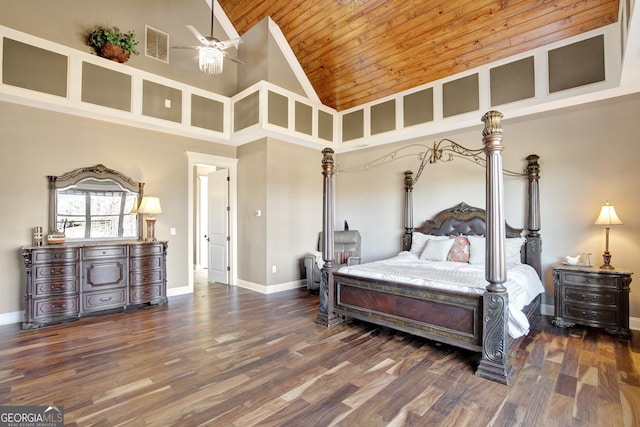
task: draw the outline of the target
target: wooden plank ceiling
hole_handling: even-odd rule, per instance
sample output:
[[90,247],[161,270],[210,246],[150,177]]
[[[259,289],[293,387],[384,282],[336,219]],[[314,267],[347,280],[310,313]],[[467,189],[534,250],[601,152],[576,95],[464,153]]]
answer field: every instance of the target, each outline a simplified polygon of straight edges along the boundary
[[603,26],[617,22],[619,0],[313,0],[218,0],[240,36],[268,15],[278,24],[323,104],[343,110],[448,76]]

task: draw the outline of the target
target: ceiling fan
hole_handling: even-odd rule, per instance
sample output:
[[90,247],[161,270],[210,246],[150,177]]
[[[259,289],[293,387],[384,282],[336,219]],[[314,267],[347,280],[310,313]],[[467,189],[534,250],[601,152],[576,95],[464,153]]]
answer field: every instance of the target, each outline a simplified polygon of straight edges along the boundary
[[210,36],[203,36],[194,26],[190,25],[185,26],[200,42],[201,46],[177,46],[173,48],[182,49],[195,49],[199,51],[199,69],[209,75],[213,74],[218,75],[222,73],[223,67],[223,58],[225,57],[239,64],[245,64],[242,60],[229,54],[226,50],[232,47],[237,48],[242,41],[240,37],[224,41],[220,41],[213,36],[214,16],[214,6],[216,1],[212,0],[210,31]]

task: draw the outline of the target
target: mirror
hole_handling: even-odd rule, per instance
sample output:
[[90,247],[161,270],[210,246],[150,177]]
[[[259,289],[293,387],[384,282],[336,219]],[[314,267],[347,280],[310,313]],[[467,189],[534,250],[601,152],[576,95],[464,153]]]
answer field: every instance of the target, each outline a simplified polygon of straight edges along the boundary
[[135,181],[119,172],[100,165],[77,169],[60,176],[48,176],[49,184],[49,235],[55,231],[65,233],[67,241],[116,239],[127,240],[135,239],[142,240],[142,216],[136,214],[138,205],[143,196],[144,183]]

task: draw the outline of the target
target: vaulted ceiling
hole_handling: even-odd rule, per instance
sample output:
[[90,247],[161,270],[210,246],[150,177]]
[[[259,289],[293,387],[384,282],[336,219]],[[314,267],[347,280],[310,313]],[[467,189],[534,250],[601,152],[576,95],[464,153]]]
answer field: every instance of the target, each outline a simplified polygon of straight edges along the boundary
[[279,26],[323,104],[343,110],[451,75],[613,23],[617,21],[619,0],[342,0],[217,0],[241,36],[268,15]]

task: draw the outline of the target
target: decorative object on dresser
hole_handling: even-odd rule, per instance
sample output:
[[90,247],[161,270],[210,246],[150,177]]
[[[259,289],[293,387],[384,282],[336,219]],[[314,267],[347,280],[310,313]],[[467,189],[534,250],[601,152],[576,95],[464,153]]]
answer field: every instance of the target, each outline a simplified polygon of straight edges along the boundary
[[623,338],[631,338],[631,332],[629,326],[629,297],[631,278],[632,273],[622,269],[613,270],[582,266],[556,265],[553,269],[555,316],[551,321],[554,326],[566,328],[575,326],[575,324],[603,328],[610,334]]
[[597,225],[606,225],[606,243],[605,250],[603,254],[603,265],[600,266],[601,269],[615,269],[610,263],[611,255],[609,251],[609,235],[610,225],[620,225],[623,223],[616,214],[614,206],[610,205],[607,200],[606,204],[601,207],[600,213],[595,223]]
[[30,329],[54,323],[76,319],[85,315],[110,312],[115,309],[125,309],[131,306],[143,304],[167,304],[166,289],[166,264],[167,242],[111,242],[22,247],[22,252],[25,268],[25,320],[22,325],[23,329]]
[[156,241],[155,232],[155,226],[156,218],[152,215],[162,214],[162,211],[159,198],[150,196],[144,196],[137,209],[137,213],[143,215],[149,215],[146,219],[147,227],[147,236],[146,240],[151,242]]

